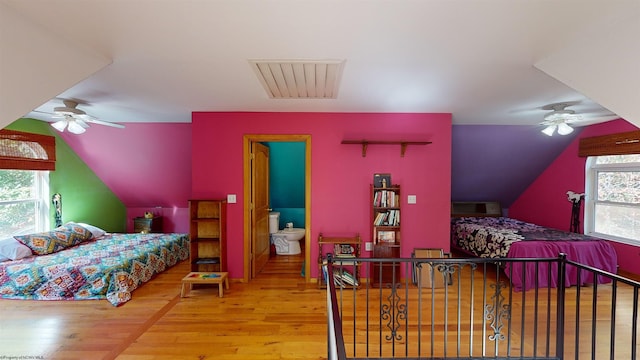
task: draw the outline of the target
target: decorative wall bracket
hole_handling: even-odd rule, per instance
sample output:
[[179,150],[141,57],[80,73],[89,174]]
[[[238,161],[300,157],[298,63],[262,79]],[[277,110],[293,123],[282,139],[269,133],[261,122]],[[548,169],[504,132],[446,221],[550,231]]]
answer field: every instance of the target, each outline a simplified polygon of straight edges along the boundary
[[344,140],[340,143],[345,144],[353,144],[362,145],[362,157],[366,157],[367,146],[371,144],[372,145],[400,145],[401,149],[400,157],[404,157],[405,152],[408,145],[425,145],[430,144],[433,142],[425,141],[385,141],[363,140]]

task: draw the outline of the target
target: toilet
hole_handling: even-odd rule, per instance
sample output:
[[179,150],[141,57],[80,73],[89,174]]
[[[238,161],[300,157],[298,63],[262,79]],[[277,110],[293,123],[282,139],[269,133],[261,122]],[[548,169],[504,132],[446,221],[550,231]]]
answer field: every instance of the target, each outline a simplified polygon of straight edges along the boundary
[[281,230],[279,228],[279,224],[280,212],[269,212],[269,230],[272,241],[276,248],[276,255],[296,255],[301,253],[300,241],[305,235],[305,228],[294,228],[291,226]]

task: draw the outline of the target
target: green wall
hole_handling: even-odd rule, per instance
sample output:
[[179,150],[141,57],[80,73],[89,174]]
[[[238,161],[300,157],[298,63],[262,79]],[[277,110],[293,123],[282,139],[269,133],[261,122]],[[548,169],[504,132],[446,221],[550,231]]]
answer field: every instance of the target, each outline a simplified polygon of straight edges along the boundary
[[[76,154],[48,123],[42,121],[30,119],[20,119],[5,128],[15,130],[46,135],[52,135],[56,137],[56,170],[51,172],[49,178],[50,184],[49,188],[50,196],[56,193],[60,193],[62,197],[62,212],[63,222],[73,221],[91,224],[110,232],[126,232],[126,207],[80,158]],[[50,214],[51,227],[55,226],[52,208]]]
[[269,154],[270,206],[273,210],[281,213],[280,218],[280,228],[283,229],[287,222],[294,222],[294,227],[305,228],[305,142],[269,142],[264,144],[269,147]]

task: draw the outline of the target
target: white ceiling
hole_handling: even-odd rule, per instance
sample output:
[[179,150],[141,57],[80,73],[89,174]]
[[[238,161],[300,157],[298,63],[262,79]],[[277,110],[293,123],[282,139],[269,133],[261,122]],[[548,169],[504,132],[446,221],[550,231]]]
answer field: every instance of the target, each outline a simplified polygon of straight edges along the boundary
[[[597,115],[613,112],[630,121],[639,121],[640,85],[640,0],[591,0],[483,0],[271,0],[126,0],[0,0],[0,61],[0,103],[6,116],[1,121],[3,126],[22,116],[44,118],[33,110],[49,112],[65,98],[80,100],[82,110],[103,120],[117,122],[191,122],[191,112],[208,111],[317,112],[402,112],[453,113],[453,124],[497,124],[538,125],[543,119],[544,111],[538,108],[552,102],[583,101],[570,109]],[[249,60],[327,60],[345,60],[336,99],[270,99],[253,69]]]

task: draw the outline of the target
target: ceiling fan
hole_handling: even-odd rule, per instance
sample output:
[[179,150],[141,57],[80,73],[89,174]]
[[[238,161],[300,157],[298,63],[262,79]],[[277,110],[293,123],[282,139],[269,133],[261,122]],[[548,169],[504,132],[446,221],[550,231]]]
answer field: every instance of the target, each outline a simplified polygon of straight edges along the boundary
[[60,119],[50,125],[60,132],[64,132],[65,129],[74,134],[83,134],[89,126],[90,123],[109,126],[119,128],[124,128],[124,125],[100,120],[88,114],[84,111],[77,108],[78,104],[77,101],[65,99],[63,102],[64,106],[55,107],[52,114],[50,113],[52,119]]
[[615,119],[619,117],[614,114],[607,114],[603,115],[599,114],[578,114],[573,110],[566,108],[579,104],[579,101],[573,101],[569,102],[564,102],[549,104],[540,108],[543,110],[550,110],[550,112],[544,115],[544,121],[540,124],[546,127],[540,131],[546,135],[551,136],[557,131],[559,135],[568,135],[574,131],[573,127],[578,126],[584,126]]

